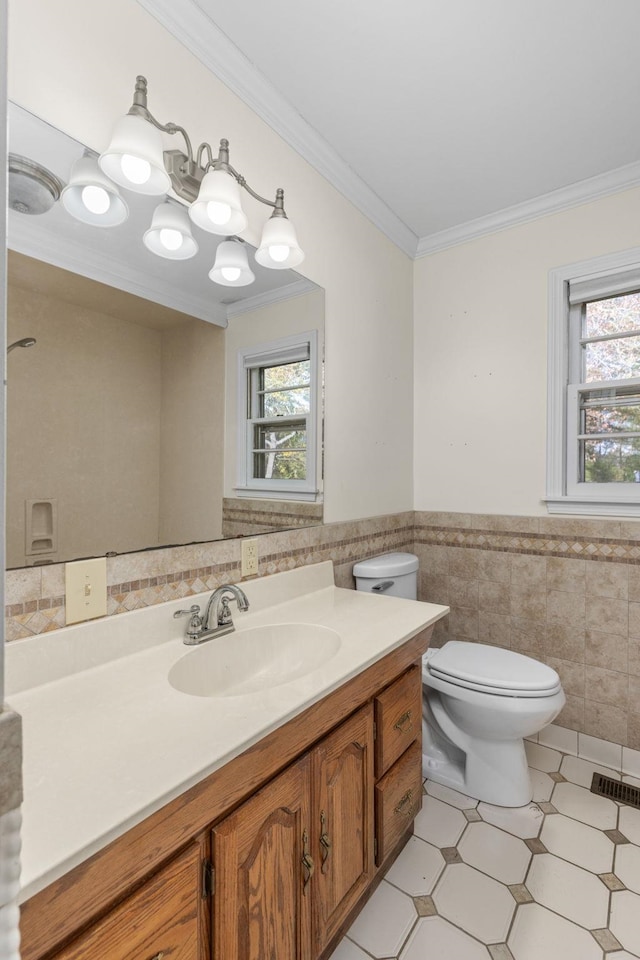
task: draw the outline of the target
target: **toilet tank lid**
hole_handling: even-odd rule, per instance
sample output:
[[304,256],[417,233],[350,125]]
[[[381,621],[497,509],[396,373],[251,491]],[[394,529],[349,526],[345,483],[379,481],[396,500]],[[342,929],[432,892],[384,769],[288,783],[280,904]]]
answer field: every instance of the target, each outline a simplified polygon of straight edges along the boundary
[[418,568],[418,557],[410,553],[394,552],[367,559],[356,563],[353,568],[353,576],[358,577],[375,579],[390,576],[398,576],[415,572]]
[[493,687],[518,691],[554,689],[559,683],[559,677],[555,670],[547,665],[531,658],[507,649],[476,643],[460,641],[449,641],[428,660],[428,669],[436,674]]

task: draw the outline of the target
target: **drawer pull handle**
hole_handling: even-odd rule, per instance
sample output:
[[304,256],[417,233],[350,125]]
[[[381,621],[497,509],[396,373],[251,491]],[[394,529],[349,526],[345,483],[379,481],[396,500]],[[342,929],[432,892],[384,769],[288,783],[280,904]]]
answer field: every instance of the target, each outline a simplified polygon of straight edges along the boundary
[[308,851],[308,835],[306,830],[304,830],[302,839],[303,847],[303,851],[301,861],[303,866],[307,872],[303,882],[303,895],[306,896],[307,887],[313,875],[315,869],[315,865],[313,859]]
[[399,802],[394,811],[397,815],[403,812],[407,813],[411,811],[411,807],[409,807],[407,811],[403,809],[412,801],[413,797],[413,790],[409,789],[404,795]]
[[152,960],[163,960],[163,959],[165,955],[164,951],[158,951],[154,956],[149,959]]
[[321,829],[321,833],[319,841],[322,848],[322,855],[321,872],[325,875],[328,868],[328,860],[331,849],[331,842],[325,828],[326,826],[326,815],[324,810],[320,813]]
[[394,729],[400,730],[402,732],[411,728],[412,724],[412,712],[410,708],[402,715],[394,725]]

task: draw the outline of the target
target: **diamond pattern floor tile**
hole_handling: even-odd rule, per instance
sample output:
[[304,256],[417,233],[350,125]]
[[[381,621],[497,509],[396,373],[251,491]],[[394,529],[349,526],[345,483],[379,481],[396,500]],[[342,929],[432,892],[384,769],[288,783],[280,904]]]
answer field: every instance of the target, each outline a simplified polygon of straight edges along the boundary
[[629,806],[623,806],[620,810],[619,827],[620,831],[633,843],[640,846],[640,810]]
[[532,854],[523,841],[487,823],[481,822],[470,824],[458,845],[458,849],[463,861],[494,878],[506,884],[517,884],[523,882]]
[[396,957],[417,918],[417,914],[412,900],[407,896],[383,880],[348,932],[349,938],[375,958],[383,958]]
[[555,784],[553,779],[546,773],[538,770],[530,769],[530,776],[533,792],[532,798],[534,802],[549,801]]
[[609,894],[606,888],[595,875],[551,854],[543,854],[534,858],[526,883],[528,889],[536,902],[589,929],[606,927],[607,922]]
[[357,945],[345,938],[341,942],[338,947],[331,956],[329,960],[370,960],[367,956]]
[[550,852],[596,874],[611,872],[613,863],[614,845],[603,833],[588,825],[560,814],[546,818],[541,832],[540,838]]
[[640,894],[640,847],[633,844],[626,844],[616,846],[614,873],[625,885],[629,889],[637,894]]
[[482,802],[478,808],[483,820],[503,829],[523,839],[534,838],[538,836],[542,825],[543,815],[535,803],[516,808],[509,808],[490,805]]
[[487,952],[486,947],[440,917],[431,917],[418,921],[401,955],[401,960],[424,960],[428,957],[451,958],[458,960],[487,960]]
[[506,887],[465,864],[454,864],[447,867],[434,892],[433,897],[439,914],[485,943],[500,942],[505,941],[516,905],[512,896]]
[[431,796],[426,796],[423,801],[422,808],[416,818],[414,826],[414,833],[422,839],[439,847],[448,847],[455,846],[468,822],[461,811]]
[[329,960],[532,960],[640,960],[640,810],[591,794],[587,787],[594,769],[616,774],[597,764],[536,743],[526,743],[536,802],[514,809],[489,805],[428,781],[413,836]]
[[588,790],[575,784],[567,782],[557,784],[552,795],[552,802],[559,812],[602,830],[615,828],[617,823],[618,808],[612,800],[593,794]]
[[425,785],[428,794],[437,798],[461,810],[475,808],[478,804],[477,800],[444,785],[435,782],[428,779]]
[[413,835],[386,875],[388,882],[398,887],[413,898],[431,894],[438,878],[444,869],[445,861],[440,850],[418,837]]
[[512,929],[507,942],[516,960],[583,960],[602,960],[602,951],[591,934],[576,925],[539,905],[534,903],[519,907]]
[[630,891],[612,892],[611,899],[611,914],[609,926],[612,932],[626,950],[640,956],[640,924],[638,920],[640,913],[640,896]]

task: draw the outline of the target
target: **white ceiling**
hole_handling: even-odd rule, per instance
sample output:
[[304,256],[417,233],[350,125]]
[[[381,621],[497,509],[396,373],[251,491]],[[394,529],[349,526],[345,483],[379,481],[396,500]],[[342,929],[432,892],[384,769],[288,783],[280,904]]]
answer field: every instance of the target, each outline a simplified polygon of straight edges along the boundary
[[275,0],[235,4],[225,0],[139,0],[346,194],[408,252],[423,252],[466,233],[460,226],[475,220],[478,232],[640,183],[640,55],[640,1],[630,0],[399,0],[394,4],[373,0]]

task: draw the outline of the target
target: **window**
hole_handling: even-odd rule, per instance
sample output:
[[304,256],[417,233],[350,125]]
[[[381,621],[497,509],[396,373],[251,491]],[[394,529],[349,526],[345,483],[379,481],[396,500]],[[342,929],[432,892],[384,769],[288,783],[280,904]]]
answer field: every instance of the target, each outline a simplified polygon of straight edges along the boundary
[[636,250],[552,271],[550,279],[548,454],[548,507],[550,512],[640,516],[640,250]]
[[288,499],[316,500],[318,494],[317,465],[318,375],[317,332],[310,332],[261,345],[239,353],[238,382],[242,394],[238,408],[244,417],[239,432],[237,493],[242,496],[282,497]]

